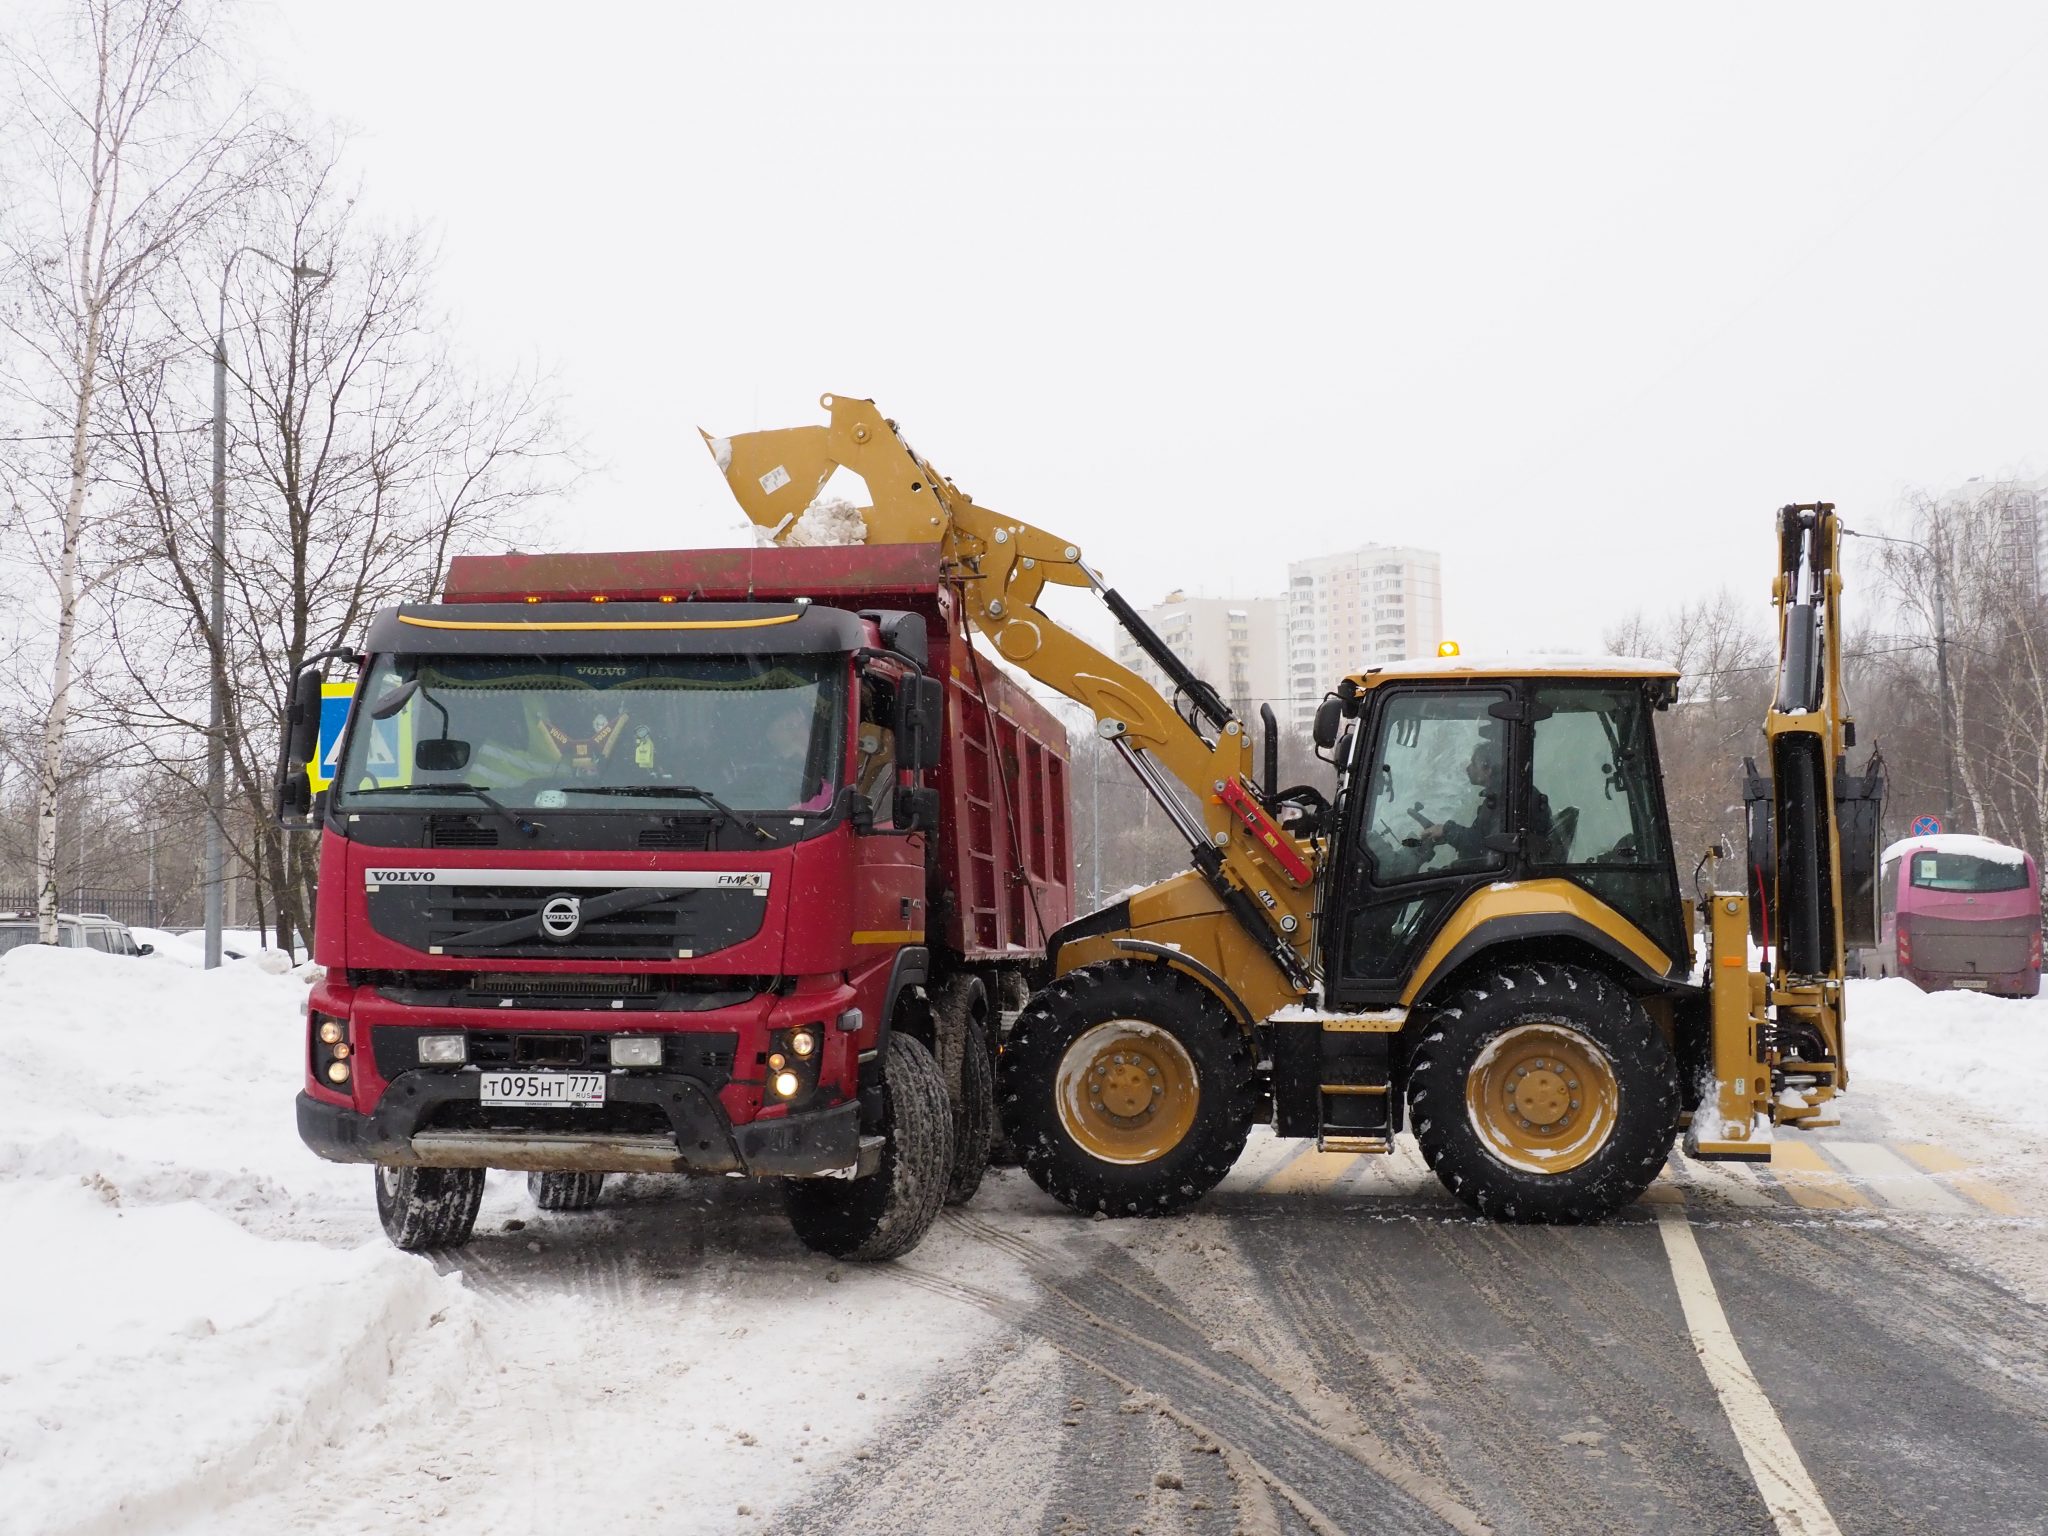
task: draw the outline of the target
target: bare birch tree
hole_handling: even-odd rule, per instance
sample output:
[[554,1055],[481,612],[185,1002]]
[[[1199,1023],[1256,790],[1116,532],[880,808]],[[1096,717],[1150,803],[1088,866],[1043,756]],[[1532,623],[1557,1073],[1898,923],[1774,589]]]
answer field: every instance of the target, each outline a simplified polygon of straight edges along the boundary
[[[276,263],[245,263],[229,293],[228,605],[222,633],[213,629],[204,562],[207,467],[198,444],[176,429],[192,412],[191,346],[131,358],[120,375],[121,456],[138,513],[130,534],[141,557],[122,567],[110,622],[126,679],[113,711],[151,744],[161,771],[191,773],[188,745],[203,720],[210,671],[224,674],[233,856],[262,893],[265,915],[284,936],[309,930],[315,868],[304,842],[283,837],[268,816],[275,752],[289,683],[309,655],[358,644],[374,608],[433,597],[452,555],[513,538],[529,505],[562,490],[575,473],[546,386],[528,373],[480,384],[448,349],[430,289],[434,263],[421,233],[377,230],[336,180],[332,153],[301,149],[287,174],[252,201],[249,219],[216,235],[221,249],[196,249],[180,282],[163,284],[167,318],[199,332],[226,247],[247,244]],[[290,271],[322,275],[295,283]]]
[[138,298],[154,274],[244,190],[245,148],[254,131],[246,97],[219,104],[206,14],[182,0],[79,0],[65,13],[70,35],[45,48],[0,39],[0,56],[17,106],[7,145],[17,196],[0,248],[10,300],[4,310],[18,418],[43,425],[58,451],[16,466],[16,536],[26,557],[50,579],[53,597],[37,758],[36,857],[40,938],[56,942],[58,811],[77,673],[81,602],[96,576],[93,541],[101,455],[97,426],[109,347],[132,322]]

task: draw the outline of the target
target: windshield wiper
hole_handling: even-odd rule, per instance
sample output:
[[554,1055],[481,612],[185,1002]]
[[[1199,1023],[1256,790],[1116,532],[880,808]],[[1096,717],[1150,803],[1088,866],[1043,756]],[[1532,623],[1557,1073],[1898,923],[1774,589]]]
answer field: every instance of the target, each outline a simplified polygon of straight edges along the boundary
[[690,798],[703,803],[730,822],[745,827],[762,841],[773,841],[773,836],[758,821],[732,808],[708,791],[692,786],[662,783],[635,786],[629,785],[563,785],[567,792],[616,796],[637,795],[664,798]]
[[416,784],[376,786],[350,791],[354,795],[402,795],[436,793],[465,794],[475,797],[501,817],[517,831],[530,839],[538,835],[539,825],[508,808],[481,786],[465,783],[414,783]]

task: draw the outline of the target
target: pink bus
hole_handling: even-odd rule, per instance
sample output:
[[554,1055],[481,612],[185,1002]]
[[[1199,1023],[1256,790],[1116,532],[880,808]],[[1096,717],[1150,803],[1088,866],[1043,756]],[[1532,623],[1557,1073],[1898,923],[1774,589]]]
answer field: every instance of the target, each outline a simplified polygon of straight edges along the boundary
[[2036,859],[2020,850],[1974,835],[1943,834],[1906,839],[1886,849],[1881,863],[1879,940],[1870,968],[1878,976],[1903,976],[1927,991],[1962,988],[2009,996],[2034,996],[2039,989],[2042,954],[2042,911]]

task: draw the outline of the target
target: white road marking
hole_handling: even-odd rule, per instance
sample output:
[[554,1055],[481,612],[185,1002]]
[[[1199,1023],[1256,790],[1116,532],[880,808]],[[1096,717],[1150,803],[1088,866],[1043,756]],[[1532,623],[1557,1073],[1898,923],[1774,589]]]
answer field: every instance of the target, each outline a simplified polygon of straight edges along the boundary
[[1830,1141],[1823,1143],[1826,1151],[1854,1177],[1877,1192],[1889,1205],[1906,1211],[1958,1215],[1970,1214],[1969,1208],[1962,1200],[1884,1145],[1868,1142]]
[[1665,1203],[1658,1210],[1659,1227],[1692,1340],[1780,1536],[1841,1536],[1838,1529],[1777,1415],[1738,1347],[1682,1204]]

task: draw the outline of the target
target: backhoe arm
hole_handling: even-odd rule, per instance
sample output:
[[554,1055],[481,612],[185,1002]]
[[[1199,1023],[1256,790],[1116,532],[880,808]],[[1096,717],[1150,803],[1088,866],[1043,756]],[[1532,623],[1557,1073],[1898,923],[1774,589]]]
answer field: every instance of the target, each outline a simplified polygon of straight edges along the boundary
[[[1749,824],[1743,890],[1717,892],[1708,903],[1716,1104],[1703,1103],[1693,1133],[1695,1149],[1710,1157],[1767,1154],[1770,1124],[1819,1124],[1823,1105],[1846,1085],[1844,980],[1848,947],[1872,942],[1874,861],[1884,782],[1882,763],[1875,757],[1861,776],[1848,773],[1845,754],[1856,736],[1842,680],[1840,525],[1832,503],[1783,507],[1778,518],[1778,573],[1772,585],[1778,620],[1779,660],[1776,690],[1764,723],[1769,770],[1750,774],[1745,792]],[[1767,971],[1750,970],[1745,952],[1752,937],[1769,950]]]
[[[743,510],[778,542],[786,539],[837,469],[846,468],[864,481],[874,505],[863,510],[867,544],[937,543],[969,620],[1007,661],[1093,712],[1099,734],[1123,755],[1195,849],[1195,861],[1295,994],[1310,985],[1309,918],[1314,899],[1313,853],[1274,821],[1253,776],[1254,745],[1243,722],[1157,638],[1123,599],[1086,566],[1077,545],[981,506],[922,458],[871,401],[826,394],[829,424],[705,438]],[[1091,588],[1178,685],[1190,713],[1185,717],[1145,680],[1050,618],[1039,605],[1047,584]],[[1190,791],[1195,811],[1170,789],[1167,776]]]

